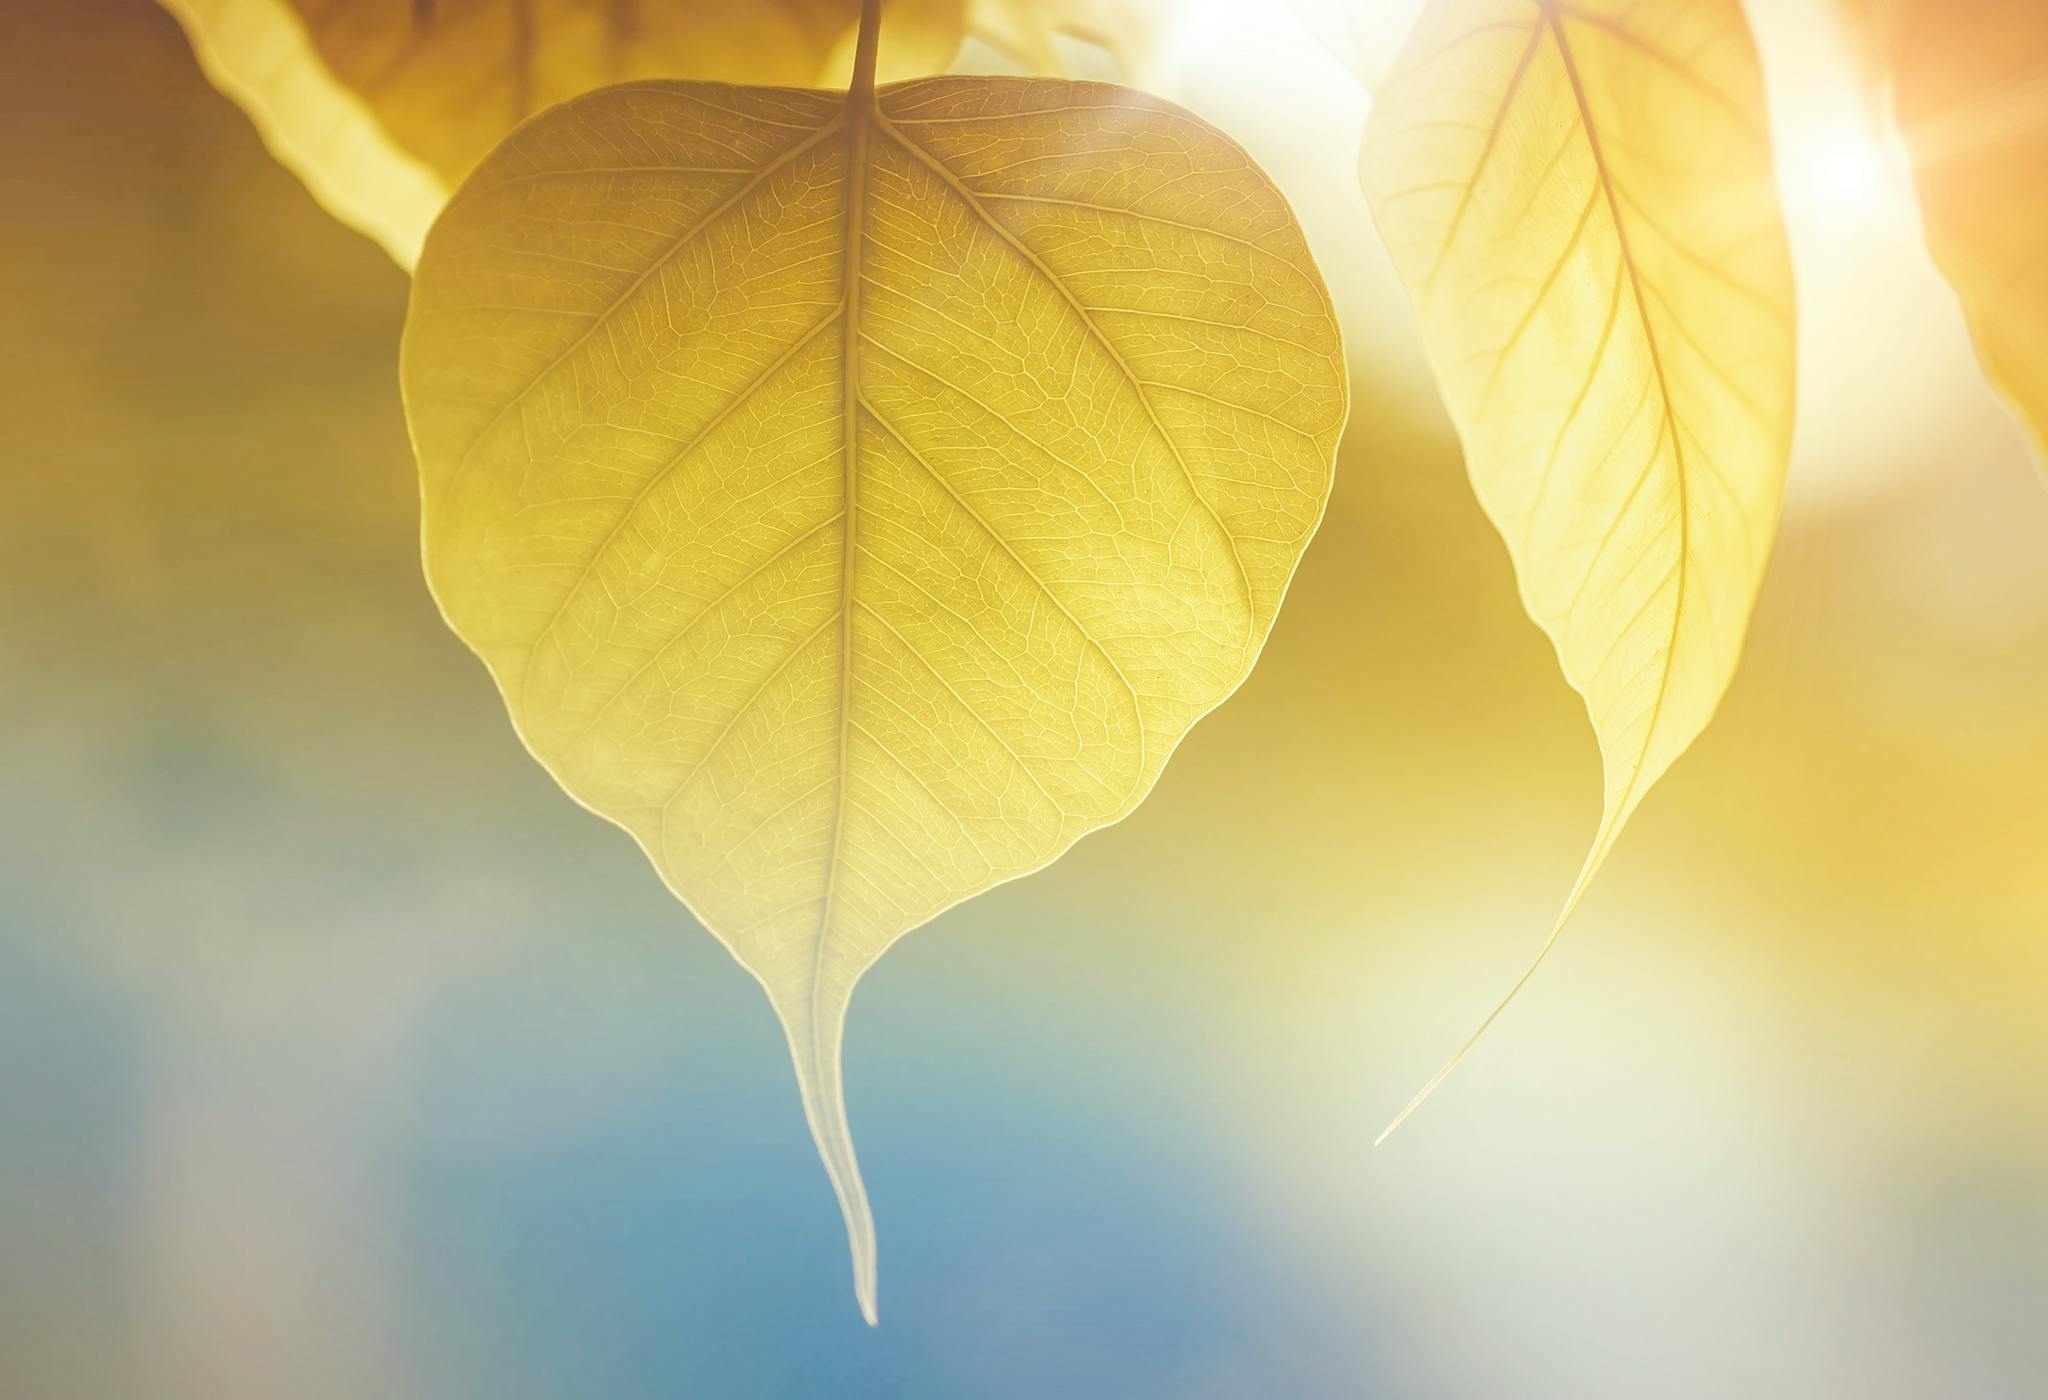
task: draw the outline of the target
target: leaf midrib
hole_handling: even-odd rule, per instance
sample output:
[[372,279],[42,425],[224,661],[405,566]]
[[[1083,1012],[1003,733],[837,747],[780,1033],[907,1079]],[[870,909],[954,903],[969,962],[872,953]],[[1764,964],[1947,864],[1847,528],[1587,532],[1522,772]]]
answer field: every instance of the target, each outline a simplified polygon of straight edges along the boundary
[[[847,144],[846,225],[841,291],[842,363],[842,551],[839,606],[840,644],[835,793],[819,922],[811,947],[810,975],[806,991],[807,1051],[816,1077],[819,1067],[821,989],[825,954],[832,930],[839,884],[848,797],[849,746],[853,728],[854,654],[856,578],[859,555],[859,446],[861,316],[869,170],[868,146],[876,114],[873,84],[874,34],[865,31],[843,113]],[[864,27],[875,23],[872,13],[864,15]]]
[[[1248,650],[1256,628],[1257,600],[1237,540],[1203,492],[1178,443],[1164,425],[1142,379],[1060,275],[981,203],[981,198],[954,170],[884,117],[873,94],[850,90],[842,122],[848,141],[846,257],[843,263],[841,305],[844,425],[841,516],[844,534],[839,615],[841,631],[836,787],[827,857],[826,884],[812,947],[806,1010],[813,1056],[817,1051],[824,957],[833,928],[843,854],[850,738],[858,727],[852,718],[857,563],[859,559],[858,459],[859,419],[866,402],[860,386],[861,314],[871,133],[878,132],[929,170],[961,200],[978,221],[1037,272],[1077,316],[1093,341],[1112,361],[1144,411],[1149,426],[1171,456],[1196,503],[1215,526],[1229,553],[1247,613],[1240,651]],[[1086,644],[1101,654],[1136,702],[1135,688],[1094,637],[1021,559],[1005,539],[996,541],[1076,628]],[[996,736],[1034,785],[1045,789],[1020,756]],[[1144,782],[1143,752],[1134,766],[1133,790]],[[987,723],[956,691],[955,696],[978,722]],[[979,515],[969,510],[971,518],[995,535]],[[957,500],[957,492],[941,477],[940,482]]]
[[[1562,21],[1567,11],[1553,0],[1535,0],[1553,36],[1573,96],[1595,170],[1615,228],[1620,264],[1626,273],[1662,403],[1664,424],[1658,439],[1669,437],[1678,499],[1678,553],[1676,589],[1658,686],[1639,751],[1620,797],[1613,803],[1602,826],[1614,826],[1625,814],[1639,784],[1667,701],[1681,622],[1685,611],[1690,552],[1690,511],[1685,455],[1679,432],[1674,430],[1672,397],[1657,333],[1653,325],[1610,168],[1606,159],[1581,74]],[[1610,832],[1596,838],[1595,854],[1601,841],[1613,839]]]

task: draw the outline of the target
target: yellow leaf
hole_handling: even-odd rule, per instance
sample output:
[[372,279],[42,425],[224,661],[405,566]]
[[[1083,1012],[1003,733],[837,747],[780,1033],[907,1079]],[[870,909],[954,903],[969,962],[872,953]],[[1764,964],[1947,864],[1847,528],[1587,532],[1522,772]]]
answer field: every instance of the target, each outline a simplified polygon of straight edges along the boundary
[[1062,38],[1094,45],[1104,51],[1125,81],[1141,82],[1154,56],[1166,18],[1161,12],[1162,0],[972,0],[967,9],[968,29],[974,36],[1020,61],[1034,73],[1054,77],[1067,70],[1055,41]]
[[852,95],[679,83],[622,85],[565,104],[519,130],[469,178],[429,237],[413,288],[401,372],[422,475],[428,576],[448,620],[490,666],[523,739],[570,794],[635,835],[672,889],[763,984],[788,1034],[808,1121],[846,1217],[861,1308],[874,1320],[874,1235],[841,1101],[841,1030],[853,984],[896,938],[961,900],[1040,867],[1140,803],[1187,729],[1245,679],[1323,507],[1348,395],[1331,303],[1287,205],[1239,147],[1183,110],[1112,86],[1018,79],[932,79],[875,91],[857,79]]
[[[719,4],[672,0],[159,0],[180,20],[210,81],[247,112],[272,150],[335,216],[379,241],[402,267],[412,268],[427,228],[461,178],[521,121],[548,106],[607,84],[633,79],[686,78],[802,85],[843,85],[851,71],[860,0],[740,0]],[[883,77],[913,77],[942,70],[950,63],[965,31],[965,0],[889,0],[891,47]]]
[[1374,103],[1360,170],[1378,225],[1419,313],[1426,348],[1461,438],[1476,493],[1510,549],[1526,609],[1551,637],[1568,681],[1583,695],[1604,756],[1604,811],[1594,842],[1555,927],[1561,928],[1646,791],[1704,728],[1731,678],[1775,531],[1789,449],[1794,383],[1794,307],[1786,245],[1776,199],[1757,56],[1736,0],[1437,0],[1427,7]]
[[1935,262],[1958,295],[1985,371],[2028,428],[2041,461],[2048,465],[2048,8],[2033,0],[1896,0],[1890,4],[1867,3],[1853,12],[1868,26],[1866,51],[1890,84],[1893,114],[1911,159],[1926,235]]

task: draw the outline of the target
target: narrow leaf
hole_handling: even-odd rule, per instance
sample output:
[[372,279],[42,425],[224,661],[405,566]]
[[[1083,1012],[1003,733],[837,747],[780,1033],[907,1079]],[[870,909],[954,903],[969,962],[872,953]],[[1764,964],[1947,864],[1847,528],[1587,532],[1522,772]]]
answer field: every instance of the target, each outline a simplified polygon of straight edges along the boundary
[[1585,698],[1605,767],[1604,811],[1593,844],[1550,937],[1554,940],[1646,791],[1704,728],[1732,676],[1775,530],[1793,420],[1794,308],[1786,245],[1775,193],[1758,61],[1736,0],[1433,0],[1374,101],[1360,170],[1378,225],[1419,313],[1425,345],[1461,439],[1477,496],[1509,546],[1526,608],[1552,639],[1567,679]]
[[1141,802],[1187,729],[1245,679],[1323,507],[1347,398],[1337,327],[1321,280],[1283,198],[1237,146],[1182,110],[1111,86],[1016,79],[934,79],[848,95],[672,82],[617,86],[560,106],[519,130],[470,177],[426,241],[405,336],[402,383],[423,477],[426,567],[446,617],[495,674],[521,736],[574,798],[633,833],[673,890],[762,983],[787,1033],[810,1126],[845,1213],[861,1308],[874,1319],[874,1234],[841,1100],[841,1034],[854,983],[897,937],[963,899],[1041,867]]
[[[427,228],[461,178],[521,121],[548,106],[608,84],[634,79],[683,78],[808,85],[845,83],[851,70],[860,0],[405,0],[159,0],[183,25],[210,80],[249,114],[267,143],[335,216],[379,241],[402,267],[412,268]],[[964,35],[966,0],[889,0],[890,42],[884,78],[920,76],[945,69]]]

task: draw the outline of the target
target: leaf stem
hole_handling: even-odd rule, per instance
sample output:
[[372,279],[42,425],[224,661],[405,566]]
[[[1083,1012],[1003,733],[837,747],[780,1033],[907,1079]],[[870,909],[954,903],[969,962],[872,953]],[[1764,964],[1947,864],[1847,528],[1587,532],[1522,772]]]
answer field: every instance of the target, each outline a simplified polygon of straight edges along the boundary
[[872,103],[880,25],[880,0],[863,0],[853,69],[848,94],[849,106]]

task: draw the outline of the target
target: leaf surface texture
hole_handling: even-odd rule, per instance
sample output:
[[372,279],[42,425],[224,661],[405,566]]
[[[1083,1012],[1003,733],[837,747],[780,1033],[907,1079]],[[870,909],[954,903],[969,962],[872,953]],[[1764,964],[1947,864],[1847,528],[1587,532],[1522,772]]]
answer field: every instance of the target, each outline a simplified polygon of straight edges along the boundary
[[1460,436],[1477,496],[1509,546],[1526,609],[1552,639],[1565,674],[1587,703],[1605,767],[1603,819],[1565,908],[1567,917],[1643,795],[1707,723],[1733,673],[1775,530],[1790,443],[1794,377],[1793,294],[1769,151],[1760,71],[1744,18],[1735,0],[1433,0],[1375,98],[1360,173],[1380,230],[1418,311],[1426,349]]
[[1049,863],[1082,835],[1133,810],[1189,727],[1247,676],[1323,507],[1347,398],[1337,328],[1324,287],[1284,200],[1237,146],[1180,109],[1109,86],[1023,79],[934,79],[885,88],[865,106],[828,93],[683,83],[621,85],[560,106],[515,134],[466,182],[429,238],[416,278],[402,361],[408,414],[422,470],[428,576],[449,621],[490,666],[525,742],[574,797],[635,834],[672,889],[762,982],[787,1031],[812,1131],[845,1210],[862,1308],[874,1315],[874,1236],[841,1101],[840,1041],[853,984],[894,939],[960,900]]

